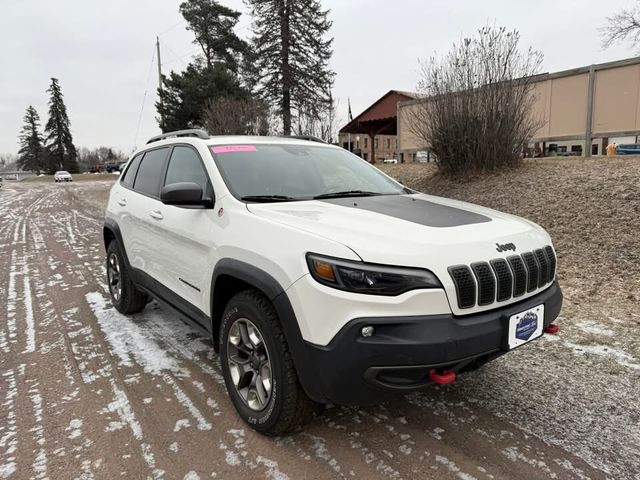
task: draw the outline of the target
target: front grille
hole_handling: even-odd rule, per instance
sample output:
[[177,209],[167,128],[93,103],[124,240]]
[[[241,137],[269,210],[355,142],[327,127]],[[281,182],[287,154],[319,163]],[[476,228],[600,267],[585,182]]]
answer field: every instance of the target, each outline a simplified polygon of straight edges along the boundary
[[521,255],[525,263],[527,270],[528,274],[527,285],[527,292],[530,292],[538,288],[539,269],[538,264],[535,257],[532,252],[528,252]]
[[555,279],[557,260],[551,245],[531,252],[526,252],[520,255],[512,255],[505,259],[494,259],[489,262],[480,262],[472,263],[469,267],[464,265],[453,266],[448,269],[455,286],[459,309],[464,309],[476,306],[484,306],[518,297],[542,287],[551,282]]
[[478,285],[478,298],[477,303],[482,306],[492,304],[495,300],[495,290],[496,282],[492,271],[488,263],[484,262],[480,262],[470,265],[473,271]]
[[496,299],[498,302],[507,300],[511,298],[513,294],[513,276],[506,260],[502,259],[495,259],[490,262],[495,274],[497,282],[497,290]]
[[449,272],[454,281],[459,308],[463,309],[473,307],[476,302],[476,285],[470,270],[466,265],[449,267]]
[[513,297],[518,297],[522,295],[526,292],[527,286],[527,270],[524,262],[522,258],[518,255],[514,255],[507,258],[514,280]]
[[541,285],[548,283],[549,273],[549,268],[547,256],[544,250],[540,249],[534,251],[535,256],[537,261],[540,268],[539,269],[538,284]]
[[550,281],[555,279],[556,269],[556,265],[557,263],[555,254],[552,247],[550,246],[546,246],[544,250],[547,255],[547,257],[549,261],[549,277]]

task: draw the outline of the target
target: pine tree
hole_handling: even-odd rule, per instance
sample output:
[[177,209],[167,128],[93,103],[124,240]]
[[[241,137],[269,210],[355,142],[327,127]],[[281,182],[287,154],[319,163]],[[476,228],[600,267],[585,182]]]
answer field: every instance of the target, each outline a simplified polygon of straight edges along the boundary
[[180,11],[188,25],[187,29],[192,31],[196,37],[194,43],[199,45],[202,49],[207,66],[212,67],[215,62],[222,62],[232,71],[237,71],[239,56],[247,50],[247,43],[239,38],[233,29],[237,23],[241,13],[220,4],[215,0],[187,0],[180,4]]
[[70,123],[58,79],[52,77],[50,86],[47,92],[50,96],[49,105],[49,117],[45,127],[46,145],[46,161],[48,173],[53,173],[57,170],[66,170],[72,173],[78,172],[79,168],[76,149],[73,143],[73,139],[70,130]]
[[40,125],[40,118],[37,112],[33,106],[29,106],[26,110],[24,118],[24,124],[20,134],[20,146],[17,164],[19,168],[23,170],[34,171],[38,174],[45,169],[44,160],[43,138],[39,131]]
[[252,41],[257,90],[267,102],[275,106],[282,119],[284,135],[291,134],[292,124],[299,112],[309,112],[317,116],[331,106],[330,93],[335,75],[328,64],[332,55],[333,38],[325,39],[332,23],[328,18],[329,10],[323,10],[319,0],[246,0],[254,20],[252,25],[254,37]]
[[158,89],[159,101],[155,104],[159,115],[158,121],[162,132],[203,126],[203,114],[208,104],[218,98],[247,99],[250,95],[249,90],[243,86],[238,70],[248,47],[247,43],[240,39],[233,30],[240,16],[240,12],[222,6],[215,0],[187,0],[180,4],[180,11],[187,23],[187,29],[193,32],[195,37],[194,43],[201,47],[202,53],[191,62],[183,72],[172,72],[167,76],[163,76],[162,81],[163,89]]

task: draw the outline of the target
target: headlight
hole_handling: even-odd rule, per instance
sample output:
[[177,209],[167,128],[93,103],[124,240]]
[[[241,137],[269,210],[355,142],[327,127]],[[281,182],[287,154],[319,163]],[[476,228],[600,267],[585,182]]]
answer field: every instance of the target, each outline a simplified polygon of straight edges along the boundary
[[339,259],[308,253],[307,261],[310,272],[314,279],[320,283],[338,289],[357,293],[392,296],[399,295],[410,290],[428,288],[442,288],[441,283],[433,273],[425,269],[387,266]]

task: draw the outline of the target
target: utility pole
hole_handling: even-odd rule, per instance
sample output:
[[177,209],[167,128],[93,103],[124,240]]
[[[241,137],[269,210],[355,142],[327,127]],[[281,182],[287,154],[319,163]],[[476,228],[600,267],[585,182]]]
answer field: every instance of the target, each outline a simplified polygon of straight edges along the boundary
[[[158,87],[160,95],[159,100],[160,105],[162,102],[163,84],[162,80],[161,65],[161,60],[160,49],[159,36],[157,36],[156,39],[157,57],[158,75],[159,87]],[[160,126],[163,122],[162,114],[160,114]],[[161,130],[162,132],[162,127]]]
[[156,39],[157,57],[158,74],[159,88],[160,93],[164,92],[163,91],[162,79],[161,66],[161,62],[160,47],[159,38],[157,35]]

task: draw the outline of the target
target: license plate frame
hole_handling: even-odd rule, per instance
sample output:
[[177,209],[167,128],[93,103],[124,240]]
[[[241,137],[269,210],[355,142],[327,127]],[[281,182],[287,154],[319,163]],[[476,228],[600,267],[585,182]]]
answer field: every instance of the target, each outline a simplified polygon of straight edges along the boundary
[[506,344],[507,344],[509,351],[529,342],[541,336],[543,332],[544,324],[544,303],[528,309],[513,315],[508,319],[507,338]]

